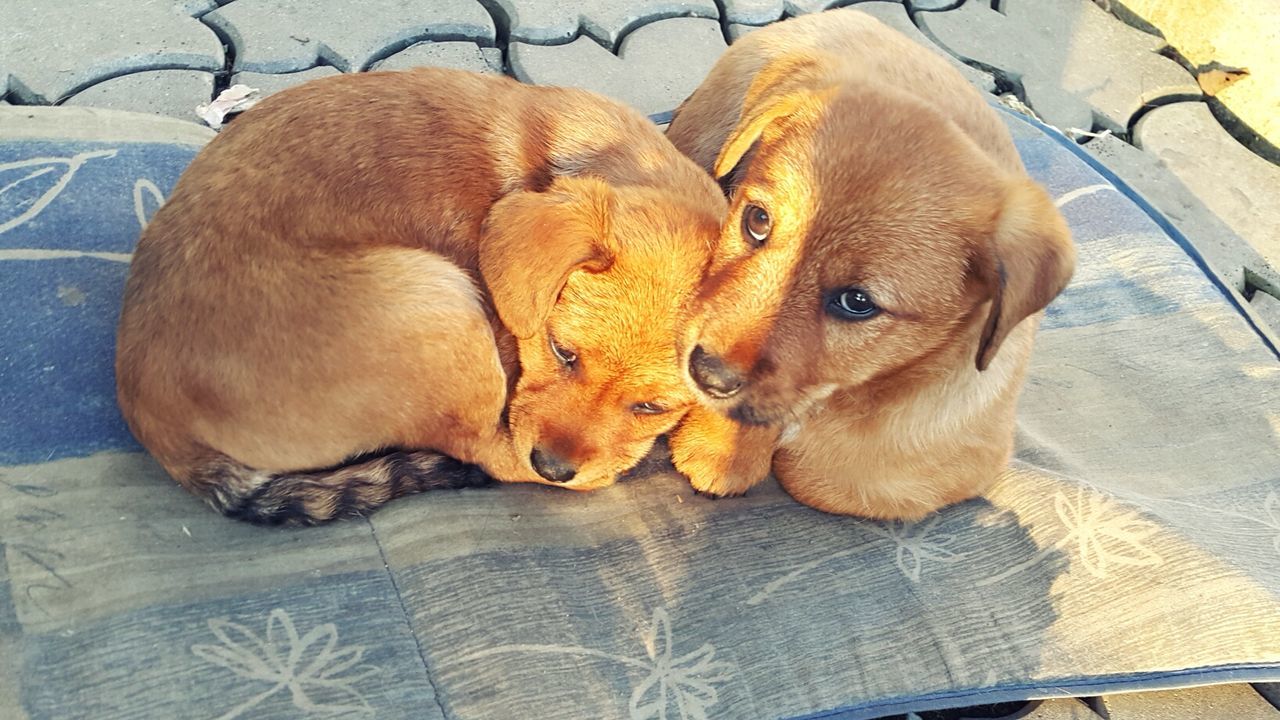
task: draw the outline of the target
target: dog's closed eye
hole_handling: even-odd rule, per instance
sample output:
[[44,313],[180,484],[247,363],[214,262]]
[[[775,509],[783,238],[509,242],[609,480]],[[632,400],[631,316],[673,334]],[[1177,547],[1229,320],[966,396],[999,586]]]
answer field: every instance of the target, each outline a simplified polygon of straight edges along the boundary
[[632,412],[637,415],[659,415],[667,412],[667,408],[655,402],[641,402],[632,405]]

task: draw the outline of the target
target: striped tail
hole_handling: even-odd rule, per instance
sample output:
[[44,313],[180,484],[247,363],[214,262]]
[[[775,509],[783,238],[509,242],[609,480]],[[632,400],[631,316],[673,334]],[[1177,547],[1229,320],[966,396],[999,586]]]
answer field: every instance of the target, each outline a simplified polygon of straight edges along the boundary
[[256,470],[225,456],[220,456],[202,467],[189,484],[215,508],[226,516],[257,524],[298,526],[313,525],[336,519],[363,516],[395,498],[429,490],[480,487],[494,482],[483,470],[433,451],[392,451],[384,454],[360,456],[335,467],[310,471],[273,473]]

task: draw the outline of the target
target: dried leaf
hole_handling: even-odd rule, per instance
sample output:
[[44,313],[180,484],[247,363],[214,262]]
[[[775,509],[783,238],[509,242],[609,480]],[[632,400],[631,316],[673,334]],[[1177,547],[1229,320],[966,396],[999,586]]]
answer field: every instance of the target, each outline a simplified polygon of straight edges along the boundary
[[1206,95],[1213,97],[1228,87],[1249,75],[1249,70],[1242,68],[1215,67],[1201,72],[1197,76],[1197,82]]

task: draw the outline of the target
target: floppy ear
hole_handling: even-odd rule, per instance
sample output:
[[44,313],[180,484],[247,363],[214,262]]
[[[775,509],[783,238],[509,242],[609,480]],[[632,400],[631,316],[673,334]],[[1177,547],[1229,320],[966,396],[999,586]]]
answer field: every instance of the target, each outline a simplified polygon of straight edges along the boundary
[[745,97],[738,124],[728,137],[713,167],[713,176],[720,181],[734,171],[747,153],[770,125],[779,120],[796,114],[803,109],[817,105],[823,92],[819,89],[824,71],[829,66],[820,55],[816,54],[793,54],[772,62],[759,71],[751,83]]
[[485,219],[479,251],[480,271],[500,320],[518,338],[533,337],[543,325],[571,273],[579,269],[594,272],[604,271],[613,263],[614,251],[609,220],[614,194],[604,182],[591,178],[558,178],[546,192],[516,192],[496,202]]
[[1003,341],[1016,325],[1029,316],[1045,308],[1065,287],[1071,278],[1075,264],[1075,248],[1065,221],[1046,192],[1031,180],[1021,179],[1013,183],[1005,200],[990,247],[981,263],[984,267],[980,273],[991,290],[992,301],[976,357],[977,370],[982,371],[990,365]]

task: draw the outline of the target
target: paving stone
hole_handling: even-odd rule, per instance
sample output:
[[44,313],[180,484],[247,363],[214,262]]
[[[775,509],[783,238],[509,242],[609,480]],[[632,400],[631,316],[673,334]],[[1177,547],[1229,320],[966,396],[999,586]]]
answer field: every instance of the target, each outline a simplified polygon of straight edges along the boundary
[[482,47],[470,42],[428,42],[416,44],[375,64],[373,69],[382,70],[402,70],[417,67],[447,67],[492,74],[502,74],[502,53],[498,48]]
[[103,81],[91,86],[69,98],[64,105],[87,106],[168,116],[184,120],[196,120],[195,108],[200,104],[210,102],[214,91],[214,74],[207,72],[183,70],[158,70],[134,73]]
[[214,8],[214,0],[92,0],[53,2],[49,0],[0,0],[0,84],[7,70],[9,91],[27,104],[55,103],[97,82],[132,72],[175,67],[213,72],[222,69],[224,61],[222,45],[216,35],[192,15]]
[[922,45],[927,47],[944,57],[963,74],[971,84],[987,93],[994,93],[996,89],[995,78],[990,74],[966,65],[938,46],[916,27],[907,13],[906,7],[898,2],[877,2],[858,3],[855,9],[868,13]]
[[732,24],[728,26],[728,36],[731,43],[736,41],[750,32],[760,29],[760,27],[740,24]]
[[645,114],[672,110],[689,95],[704,78],[726,46],[718,22],[703,19],[679,18],[649,24],[628,35],[623,41],[618,56],[614,55],[589,38],[584,37],[566,45],[548,47],[514,42],[509,47],[509,60],[515,76],[525,82],[586,88],[625,101]]
[[321,60],[343,71],[361,71],[393,50],[421,39],[471,40],[491,45],[496,43],[496,31],[491,17],[476,0],[368,0],[358,3],[341,0],[237,0],[205,16],[205,21],[229,37],[237,49],[234,70],[267,73],[297,72],[313,67]]
[[794,16],[819,12],[833,7],[839,5],[846,5],[851,4],[846,0],[785,0],[785,13],[789,16]]
[[1154,26],[1170,46],[1174,47],[1190,65],[1202,68],[1216,63],[1223,66],[1249,69],[1249,74],[1216,93],[1215,98],[1252,130],[1262,136],[1273,146],[1280,147],[1280,43],[1280,3],[1275,0],[1199,0],[1189,1],[1151,0],[1110,0],[1129,14]]
[[497,6],[497,11],[505,17],[511,41],[536,44],[565,43],[573,39],[579,30],[611,48],[616,48],[620,39],[631,29],[640,24],[666,18],[691,17],[719,19],[719,12],[714,0],[488,0]]
[[[1250,303],[1253,308],[1268,326],[1275,335],[1280,336],[1280,298],[1261,291],[1256,291]],[[1257,690],[1271,701],[1280,703],[1280,688],[1259,686]]]
[[1254,247],[1273,269],[1280,269],[1280,168],[1255,155],[1239,144],[1223,129],[1204,103],[1175,103],[1154,110],[1144,116],[1135,129],[1135,144],[1159,158],[1208,208]]
[[1099,700],[1109,720],[1226,720],[1280,720],[1280,713],[1247,684],[1230,684],[1166,691],[1104,695]]
[[1088,0],[1004,0],[998,12],[985,2],[968,2],[954,11],[922,13],[916,17],[945,48],[962,58],[979,61],[1021,78],[1028,104],[1049,123],[1060,128],[1090,129],[1095,123],[1114,132],[1125,132],[1132,115],[1147,102],[1155,98],[1177,94],[1200,95],[1194,79],[1176,63],[1155,53],[1163,41],[1122,24]]
[[730,24],[753,25],[757,26],[767,24],[781,18],[784,12],[784,0],[724,0],[724,9],[725,17]]
[[1157,155],[1145,152],[1113,136],[1106,135],[1089,141],[1084,148],[1136,190],[1172,222],[1205,257],[1211,266],[1226,283],[1242,291],[1244,286],[1246,268],[1280,286],[1280,272],[1270,268],[1259,252],[1222,218],[1207,206]]
[[244,72],[234,74],[230,85],[243,84],[260,91],[252,98],[262,98],[283,90],[318,78],[341,74],[337,69],[327,66],[320,66],[303,71],[290,73],[275,74]]
[[[838,5],[849,5],[848,0],[724,0],[724,13],[730,24],[738,24],[759,26],[768,24],[785,16],[795,16],[822,11]],[[951,0],[952,5],[960,0]]]
[[1062,698],[1042,701],[1027,714],[1016,717],[1020,720],[1101,720],[1101,717],[1080,700],[1073,698]]
[[941,11],[953,9],[961,4],[965,0],[907,0],[907,3],[913,11]]

